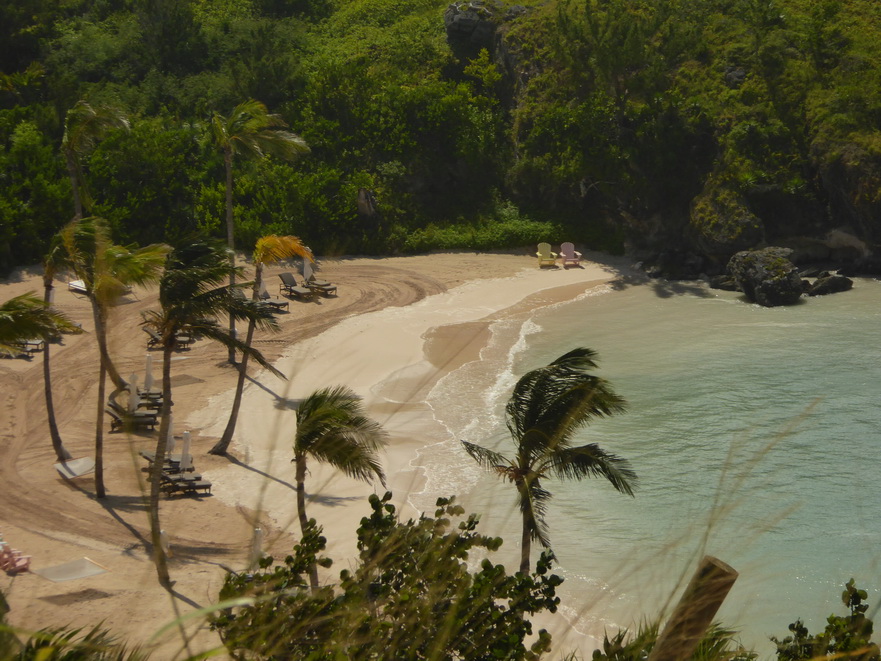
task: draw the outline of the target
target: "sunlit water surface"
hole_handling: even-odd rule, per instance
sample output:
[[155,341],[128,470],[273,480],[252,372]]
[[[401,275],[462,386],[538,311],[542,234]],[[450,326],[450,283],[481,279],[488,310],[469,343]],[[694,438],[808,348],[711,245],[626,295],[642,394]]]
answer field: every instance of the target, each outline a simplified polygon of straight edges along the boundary
[[447,376],[428,398],[438,419],[450,430],[450,440],[428,448],[420,458],[430,478],[421,507],[430,512],[434,495],[459,493],[470,511],[482,512],[485,530],[506,538],[503,560],[516,559],[519,531],[512,486],[478,469],[454,439],[467,439],[507,453],[512,448],[503,417],[503,406],[518,376],[582,345],[599,353],[599,371],[628,402],[627,413],[592,423],[580,437],[629,460],[640,478],[635,499],[619,494],[605,481],[545,482],[554,495],[547,518],[559,572],[567,579],[561,590],[574,622],[587,631],[633,625],[656,616],[689,576],[696,559],[709,552],[741,572],[718,617],[742,631],[741,640],[768,658],[773,650],[768,635],[786,636],[788,624],[800,616],[812,631],[821,630],[829,613],[844,614],[839,594],[850,577],[869,590],[872,607],[878,603],[881,586],[881,488],[876,471],[881,463],[881,343],[879,339],[881,282],[860,278],[852,291],[805,301],[800,305],[770,309],[748,304],[738,294],[670,283],[598,288],[580,299],[533,316],[497,324],[483,358]]

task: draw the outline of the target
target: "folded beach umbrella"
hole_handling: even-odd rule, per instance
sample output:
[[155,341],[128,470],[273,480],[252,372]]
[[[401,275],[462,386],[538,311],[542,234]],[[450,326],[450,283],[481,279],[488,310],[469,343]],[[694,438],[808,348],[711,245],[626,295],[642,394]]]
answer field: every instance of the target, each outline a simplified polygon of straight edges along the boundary
[[148,353],[146,356],[146,363],[144,385],[144,390],[147,392],[152,391],[154,378],[152,372],[152,355]]
[[174,423],[173,414],[169,414],[169,420],[168,431],[166,440],[167,444],[166,449],[166,456],[170,457],[173,452],[175,448],[175,439],[174,435],[173,430]]
[[185,431],[183,434],[183,444],[180,465],[180,470],[189,470],[192,466],[192,457],[190,453],[190,448],[191,440],[189,431]]
[[140,398],[138,393],[137,380],[138,379],[137,375],[133,373],[130,377],[129,384],[129,393],[128,408],[130,413],[133,413],[137,408],[140,402]]

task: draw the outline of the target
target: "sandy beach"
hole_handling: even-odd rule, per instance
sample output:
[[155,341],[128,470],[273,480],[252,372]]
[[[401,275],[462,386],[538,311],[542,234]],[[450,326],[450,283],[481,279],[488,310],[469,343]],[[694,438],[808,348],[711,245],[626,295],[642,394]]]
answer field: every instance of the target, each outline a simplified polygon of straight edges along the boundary
[[[254,343],[288,380],[252,368],[230,457],[213,457],[206,453],[225,427],[236,376],[223,348],[203,340],[175,356],[172,369],[175,435],[191,431],[196,470],[213,483],[211,496],[163,499],[161,515],[171,546],[172,596],[159,587],[149,553],[143,462],[137,452],[155,446],[155,433],[105,435],[106,499],[95,499],[92,475],[66,481],[57,474],[46,422],[41,357],[0,360],[3,501],[2,534],[12,546],[32,556],[32,568],[44,568],[86,556],[109,570],[97,576],[57,584],[31,573],[6,577],[3,586],[11,608],[9,621],[26,630],[50,626],[90,626],[101,622],[117,635],[158,649],[155,658],[170,659],[220,646],[219,639],[195,618],[187,626],[162,629],[177,616],[215,603],[225,570],[245,568],[255,526],[265,531],[264,550],[280,558],[298,538],[290,448],[297,402],[318,388],[342,383],[363,397],[370,415],[390,432],[383,465],[402,517],[417,516],[410,497],[426,487],[416,460],[419,449],[442,436],[423,399],[440,376],[477,359],[489,340],[489,322],[572,298],[621,274],[622,264],[593,253],[581,268],[538,269],[535,258],[526,254],[444,253],[425,256],[321,260],[321,276],[338,285],[340,295],[308,302],[291,301],[289,314],[279,314],[280,334],[258,334]],[[98,357],[88,301],[57,281],[54,303],[87,331],[50,346],[58,423],[66,446],[75,457],[94,456]],[[317,465],[310,465],[308,513],[324,527],[334,565],[322,578],[332,583],[354,554],[356,524],[367,510],[366,496],[385,488],[353,481]],[[158,307],[157,291],[138,289],[115,307],[111,319],[111,354],[122,376],[144,375],[147,337],[139,327],[142,312]],[[0,301],[27,291],[43,294],[39,269],[20,272],[0,284]],[[587,658],[590,647],[556,618],[541,623],[550,628],[562,651],[578,646]],[[286,266],[269,268],[264,277],[273,293]],[[154,374],[158,376],[160,352],[154,352]]]

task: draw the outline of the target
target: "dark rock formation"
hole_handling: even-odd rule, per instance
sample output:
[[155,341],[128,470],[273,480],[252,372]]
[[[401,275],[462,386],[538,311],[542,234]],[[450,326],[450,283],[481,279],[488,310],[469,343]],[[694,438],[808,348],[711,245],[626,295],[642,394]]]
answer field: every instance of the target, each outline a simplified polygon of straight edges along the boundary
[[494,50],[496,31],[501,17],[498,12],[499,8],[495,3],[488,5],[480,0],[464,0],[450,4],[444,14],[444,21],[448,42],[458,54],[472,57],[481,49],[487,49],[490,53]]
[[806,293],[810,296],[816,296],[847,291],[853,287],[853,281],[846,276],[834,274],[828,274],[823,277],[819,277],[809,288]]
[[778,247],[769,247],[760,250],[742,251],[735,254],[728,263],[728,270],[742,292],[753,302],[768,307],[797,303],[803,292],[802,281],[796,268],[790,260],[791,250]]
[[740,291],[736,281],[732,276],[720,274],[712,277],[709,280],[709,284],[710,288],[728,291]]

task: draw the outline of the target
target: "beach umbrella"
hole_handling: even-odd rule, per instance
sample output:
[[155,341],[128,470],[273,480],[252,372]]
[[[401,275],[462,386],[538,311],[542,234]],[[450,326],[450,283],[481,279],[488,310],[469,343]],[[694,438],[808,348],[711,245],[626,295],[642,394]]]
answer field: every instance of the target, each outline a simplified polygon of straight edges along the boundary
[[168,431],[166,439],[167,444],[166,451],[166,456],[170,457],[173,452],[175,448],[175,438],[173,432],[173,414],[169,414],[169,418]]
[[180,470],[189,470],[192,466],[192,458],[190,454],[190,448],[191,440],[189,431],[185,431],[183,434],[183,444],[180,465]]
[[152,372],[152,355],[148,353],[146,356],[146,366],[145,371],[144,390],[149,393],[153,387],[153,382],[154,378]]
[[128,404],[129,412],[132,413],[136,410],[140,402],[137,385],[137,374],[131,374],[129,382],[129,397]]
[[251,550],[249,560],[249,568],[255,568],[262,557],[262,547],[264,535],[261,528],[255,528],[253,537]]
[[170,545],[169,541],[168,536],[165,530],[160,530],[160,544],[165,555],[167,556],[171,556]]

